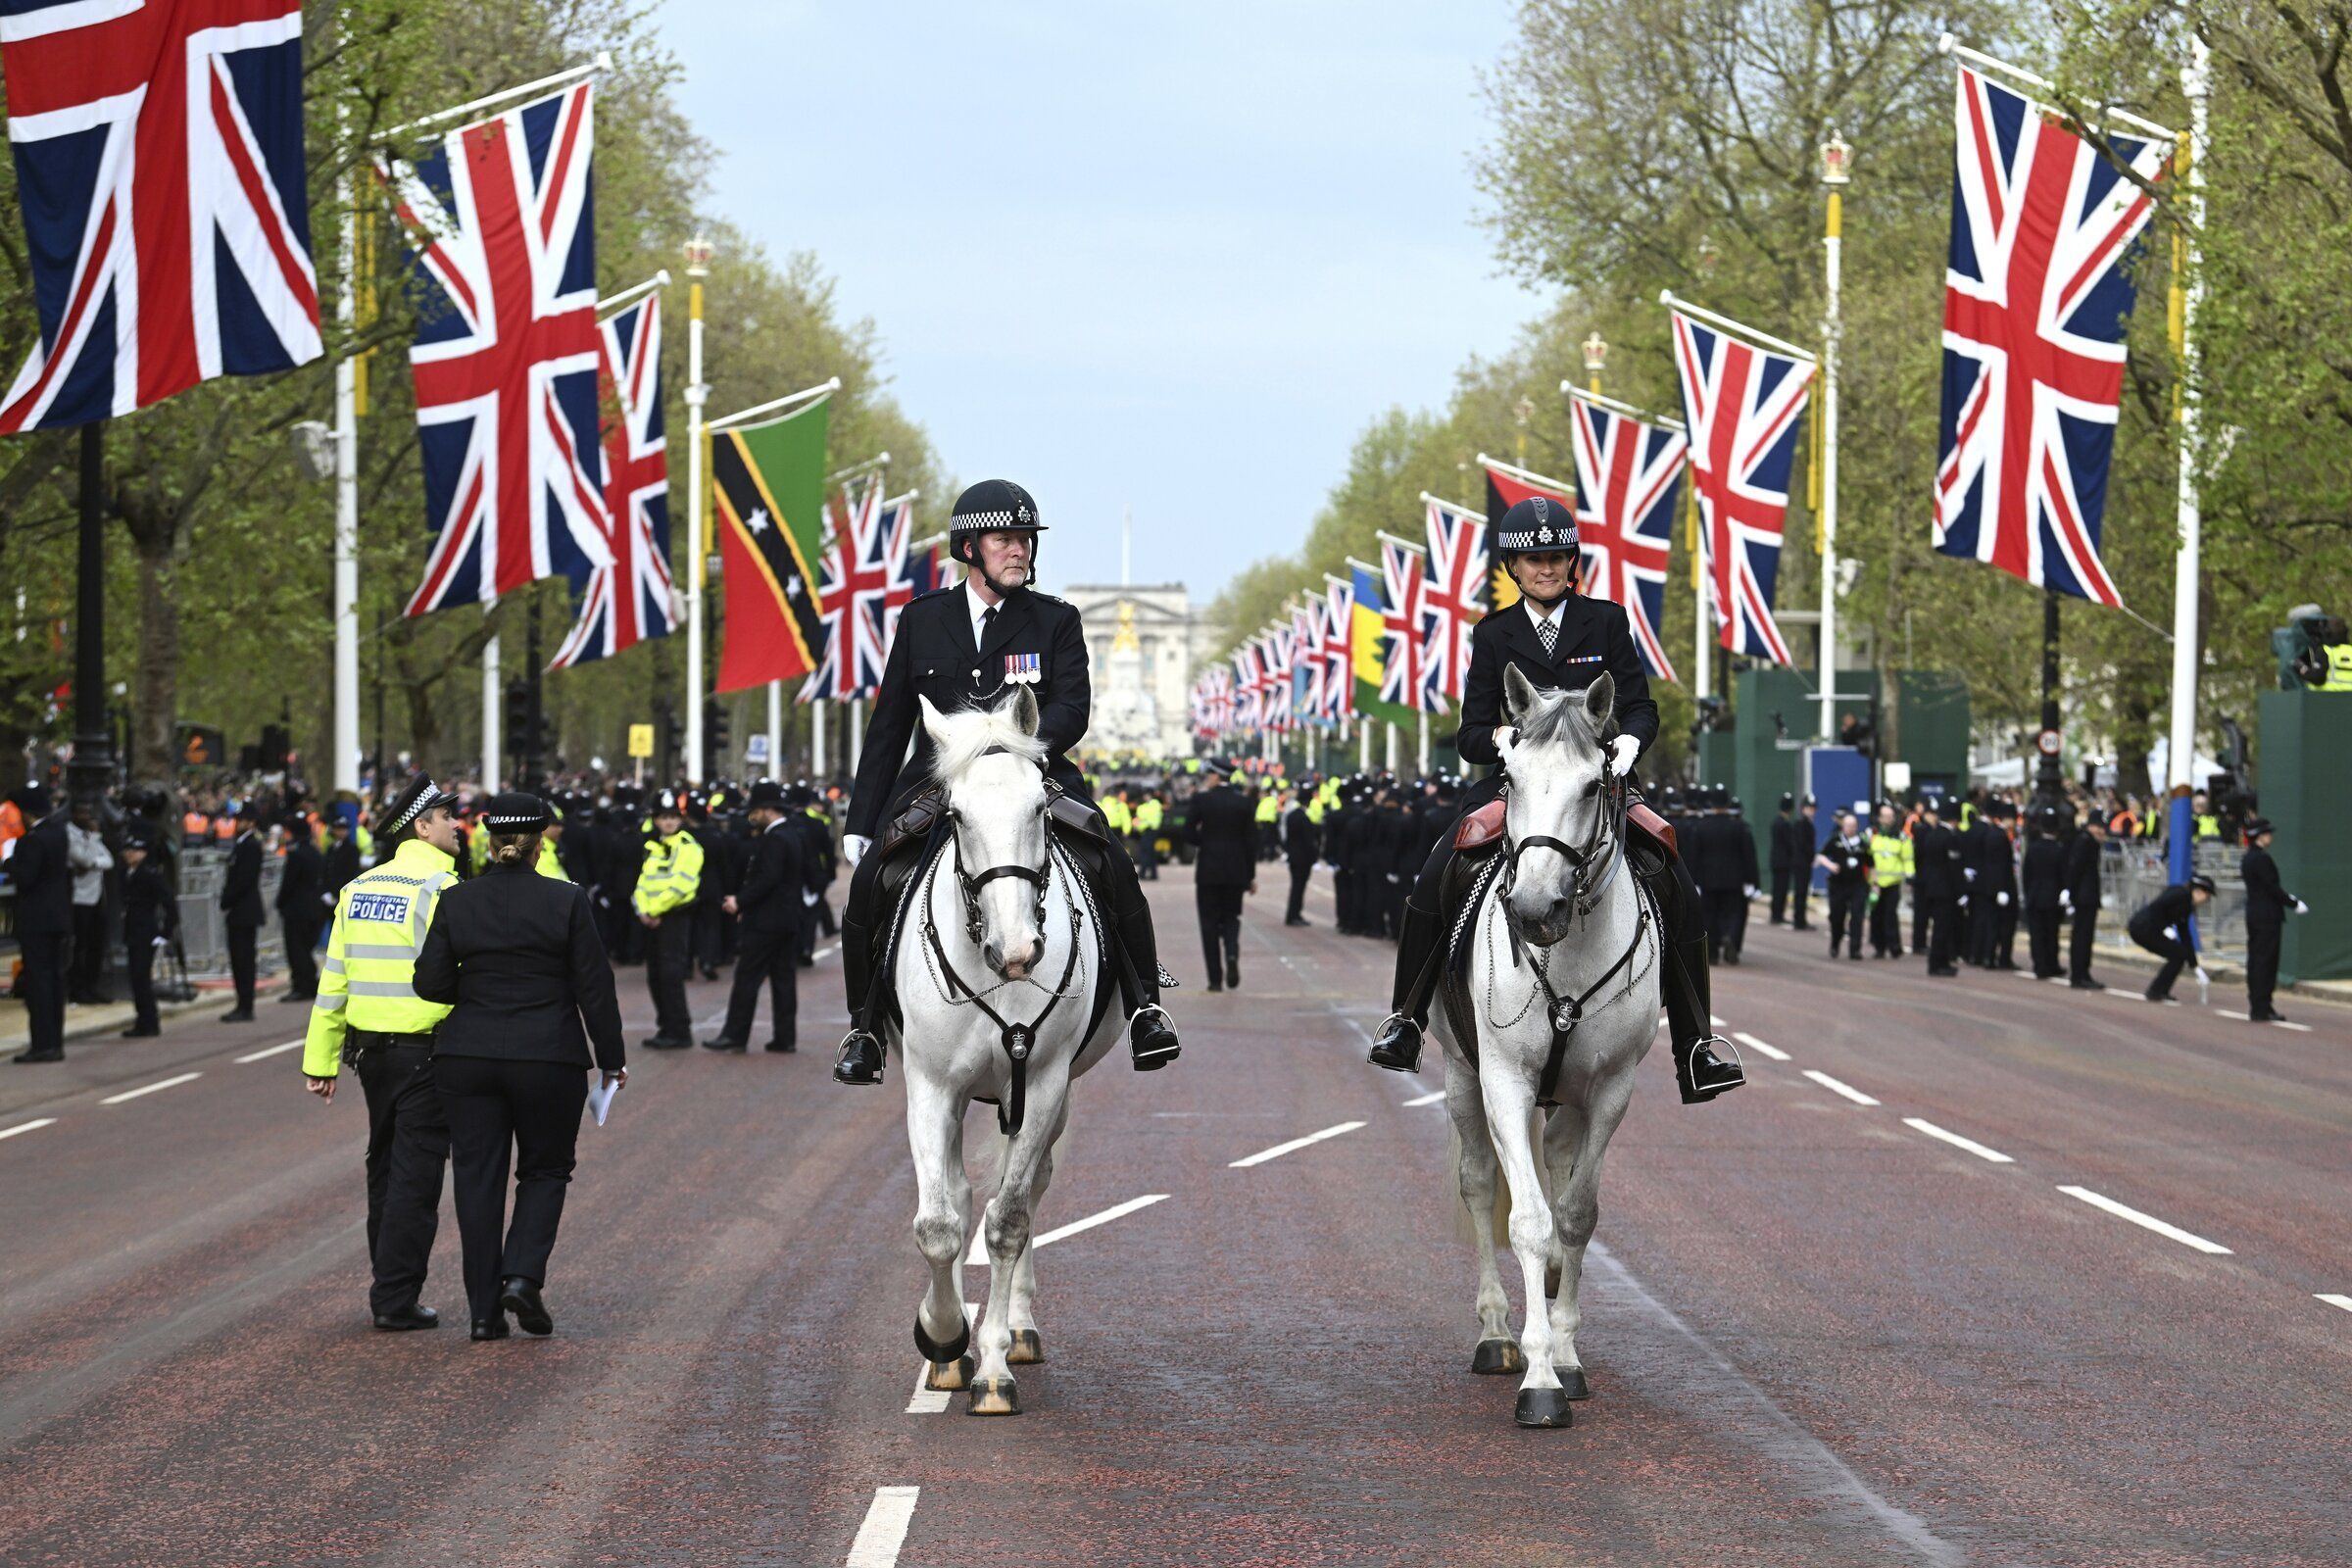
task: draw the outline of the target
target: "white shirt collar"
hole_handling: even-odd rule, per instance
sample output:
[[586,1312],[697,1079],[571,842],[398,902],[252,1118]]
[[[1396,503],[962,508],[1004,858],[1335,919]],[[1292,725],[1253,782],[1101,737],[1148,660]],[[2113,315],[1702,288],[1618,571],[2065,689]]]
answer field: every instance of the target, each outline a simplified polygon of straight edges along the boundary
[[1554,603],[1548,613],[1539,611],[1534,601],[1523,597],[1520,601],[1526,611],[1531,622],[1539,624],[1547,621],[1556,629],[1560,629],[1562,616],[1567,600],[1564,595],[1560,600]]
[[984,636],[983,615],[992,610],[1003,612],[1009,602],[1002,598],[994,605],[985,604],[971,586],[968,578],[962,586],[975,646],[979,646]]

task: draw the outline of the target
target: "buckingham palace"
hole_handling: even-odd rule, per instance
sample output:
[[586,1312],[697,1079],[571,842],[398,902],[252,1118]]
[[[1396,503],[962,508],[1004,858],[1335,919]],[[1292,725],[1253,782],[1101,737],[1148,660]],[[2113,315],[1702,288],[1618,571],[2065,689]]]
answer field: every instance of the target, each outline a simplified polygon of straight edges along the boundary
[[1208,631],[1182,583],[1142,585],[1081,584],[1059,589],[1059,595],[1080,610],[1093,674],[1093,719],[1085,749],[1102,753],[1140,752],[1158,759],[1191,756],[1195,748],[1188,722],[1189,692],[1196,666],[1207,658]]

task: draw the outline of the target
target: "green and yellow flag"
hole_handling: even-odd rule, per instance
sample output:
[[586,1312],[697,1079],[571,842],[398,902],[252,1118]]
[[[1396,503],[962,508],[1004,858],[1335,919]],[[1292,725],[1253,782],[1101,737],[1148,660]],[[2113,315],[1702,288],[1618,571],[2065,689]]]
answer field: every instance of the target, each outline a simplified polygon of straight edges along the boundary
[[723,430],[712,437],[711,469],[725,587],[725,622],[716,690],[724,693],[808,674],[822,660],[823,632],[819,566],[829,402],[826,397],[763,425]]

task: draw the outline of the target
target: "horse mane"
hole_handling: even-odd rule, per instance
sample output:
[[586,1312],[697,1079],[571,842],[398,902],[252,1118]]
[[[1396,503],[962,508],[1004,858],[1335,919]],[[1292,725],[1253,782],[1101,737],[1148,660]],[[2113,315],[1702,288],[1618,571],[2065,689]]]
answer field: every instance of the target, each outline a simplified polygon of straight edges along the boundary
[[1537,688],[1535,705],[1515,726],[1518,739],[1523,742],[1564,741],[1581,743],[1588,748],[1597,750],[1604,738],[1587,714],[1583,690]]
[[949,784],[968,770],[981,757],[1000,750],[1017,756],[1042,770],[1049,751],[1043,739],[1021,729],[1013,714],[1019,699],[1017,692],[991,709],[970,710],[941,715],[935,726],[932,776],[938,783]]

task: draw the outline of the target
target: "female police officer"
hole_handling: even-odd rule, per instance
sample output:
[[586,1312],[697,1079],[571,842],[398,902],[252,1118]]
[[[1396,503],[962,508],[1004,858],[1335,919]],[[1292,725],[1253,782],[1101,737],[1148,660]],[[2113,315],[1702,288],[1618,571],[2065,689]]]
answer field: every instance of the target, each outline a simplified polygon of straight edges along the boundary
[[[1539,686],[1581,688],[1607,672],[1614,680],[1617,735],[1608,742],[1610,770],[1628,776],[1639,756],[1656,737],[1658,718],[1622,607],[1575,593],[1581,562],[1575,519],[1555,502],[1534,496],[1512,505],[1494,532],[1494,551],[1522,592],[1520,605],[1488,615],[1475,627],[1456,746],[1465,762],[1499,763],[1494,732],[1502,724],[1503,670],[1513,664]],[[1706,941],[1695,888],[1679,860],[1669,857],[1663,868],[1643,876],[1667,925],[1665,998],[1679,1085],[1685,1103],[1700,1102],[1744,1082],[1740,1067],[1719,1057],[1709,1016],[1710,992]],[[1439,893],[1454,849],[1448,832],[1432,853],[1406,905],[1396,971],[1394,1012],[1383,1024],[1368,1059],[1375,1065],[1402,1072],[1416,1071],[1426,1016],[1443,959]],[[1474,786],[1465,798],[1464,815],[1499,796],[1504,780],[1499,772]]]
[[[432,1064],[451,1137],[455,1199],[474,1340],[506,1338],[508,1312],[534,1335],[554,1330],[540,1294],[574,1161],[575,1143],[592,1065],[615,1083],[625,1080],[624,1048],[612,975],[585,890],[535,870],[550,812],[542,801],[525,793],[493,797],[484,817],[490,838],[486,872],[443,893],[415,968],[415,991],[425,1000],[454,1004],[435,1032]],[[514,1219],[501,1242],[510,1153],[514,1154],[515,1193]]]

